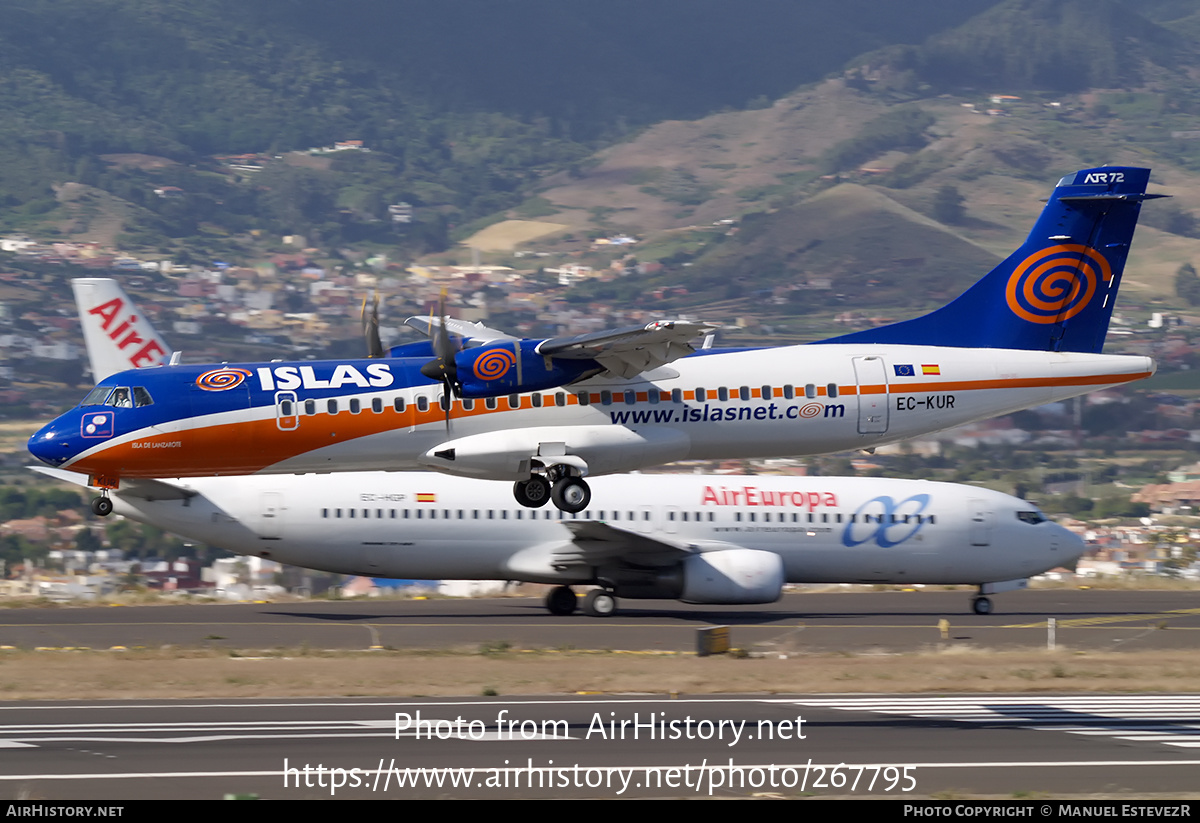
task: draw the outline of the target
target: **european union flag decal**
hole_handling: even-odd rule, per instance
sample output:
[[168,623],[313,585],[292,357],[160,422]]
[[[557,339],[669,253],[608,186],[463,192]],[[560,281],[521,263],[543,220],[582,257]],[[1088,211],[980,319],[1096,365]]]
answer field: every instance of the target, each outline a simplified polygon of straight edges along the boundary
[[915,376],[914,366],[910,364],[906,364],[902,365],[894,365],[894,372],[897,377],[906,377]]
[[113,411],[86,413],[81,420],[81,437],[88,438],[105,438],[112,437],[114,432],[114,426]]

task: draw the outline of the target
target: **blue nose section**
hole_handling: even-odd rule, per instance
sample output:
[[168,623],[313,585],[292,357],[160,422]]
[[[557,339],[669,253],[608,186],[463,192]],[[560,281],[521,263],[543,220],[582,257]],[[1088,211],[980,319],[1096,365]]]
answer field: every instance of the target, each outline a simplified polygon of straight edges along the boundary
[[56,467],[61,465],[68,460],[76,452],[77,445],[74,441],[78,439],[74,434],[73,429],[67,429],[61,418],[43,427],[31,437],[28,443],[28,449],[33,456],[44,463]]

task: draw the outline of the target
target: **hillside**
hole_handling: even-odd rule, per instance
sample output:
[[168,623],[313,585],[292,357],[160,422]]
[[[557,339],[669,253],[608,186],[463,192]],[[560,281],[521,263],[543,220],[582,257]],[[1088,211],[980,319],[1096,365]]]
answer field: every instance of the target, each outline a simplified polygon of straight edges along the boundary
[[[548,178],[542,197],[560,219],[594,231],[639,231],[648,241],[632,252],[640,262],[659,260],[667,267],[644,281],[647,287],[679,285],[691,293],[673,300],[676,309],[705,308],[723,288],[731,295],[783,286],[792,291],[765,307],[748,296],[716,306],[723,312],[775,315],[797,317],[840,307],[839,292],[900,314],[959,292],[985,265],[980,253],[1005,256],[1022,241],[1056,179],[1072,170],[1105,163],[1152,166],[1152,190],[1171,194],[1174,199],[1147,204],[1131,254],[1121,303],[1192,309],[1174,290],[1175,274],[1184,263],[1200,264],[1200,42],[1187,35],[1195,8],[1163,1],[1149,4],[1155,21],[1136,16],[1128,7],[1101,2],[1087,32],[1098,52],[1130,55],[1120,77],[1099,72],[1088,80],[1135,83],[1124,89],[1087,87],[1065,92],[1069,77],[1043,88],[1035,75],[964,75],[987,85],[940,90],[895,60],[934,52],[952,45],[1009,49],[1016,59],[1025,52],[1013,44],[1040,22],[1061,36],[1083,7],[1070,0],[1008,0],[954,29],[937,34],[921,45],[857,57],[842,73],[779,98],[770,108],[657,124],[635,139],[599,152],[584,174]],[[717,242],[710,238],[714,222],[742,219],[741,230]],[[851,214],[842,194],[835,207],[825,198],[849,181],[858,185]],[[903,261],[919,261],[919,289],[891,288],[911,275]],[[834,278],[830,295],[807,290],[807,278],[823,275]],[[784,326],[812,328],[807,320]]]
[[[897,42],[916,42],[993,4],[996,0],[915,0],[902,9],[882,0],[851,0],[836,7],[814,0],[757,3],[732,15],[717,0],[614,1],[596,5],[527,0],[504,3],[464,0],[449,7],[417,0],[337,5],[320,0],[184,3],[177,0],[12,0],[0,32],[0,230],[79,235],[77,222],[60,213],[52,191],[68,181],[101,189],[129,205],[101,223],[128,249],[158,247],[194,258],[237,255],[248,231],[300,235],[330,248],[359,243],[388,245],[407,255],[446,247],[451,229],[524,201],[530,185],[545,173],[574,167],[595,150],[665,117],[687,117],[764,102],[829,72],[857,53]],[[371,155],[340,154],[326,169],[301,168],[280,160],[286,153],[331,145],[357,140]],[[386,207],[403,201],[417,208],[413,226],[393,226]],[[133,154],[173,160],[149,167],[109,161]],[[168,200],[152,193],[165,185],[180,193]],[[819,36],[796,48],[797,31]]]

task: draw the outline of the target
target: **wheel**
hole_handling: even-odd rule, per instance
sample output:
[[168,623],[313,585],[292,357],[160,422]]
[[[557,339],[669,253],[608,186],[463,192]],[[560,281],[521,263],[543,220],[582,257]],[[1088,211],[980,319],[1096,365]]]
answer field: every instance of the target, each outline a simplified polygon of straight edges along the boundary
[[583,609],[586,614],[593,617],[605,617],[613,615],[617,610],[617,600],[613,594],[603,589],[594,589],[587,594],[584,601]]
[[528,480],[516,482],[513,488],[514,497],[520,505],[531,508],[537,508],[543,506],[551,497],[551,486],[545,478],[535,475]]
[[980,596],[974,599],[972,605],[974,613],[978,615],[987,615],[992,613],[993,607],[990,598]]
[[104,497],[97,497],[92,500],[91,505],[92,511],[99,516],[104,517],[110,514],[113,510],[113,505],[111,499]]
[[550,590],[545,597],[544,604],[550,613],[557,616],[565,616],[573,613],[577,610],[578,598],[572,589],[566,586],[559,586]]
[[574,477],[567,477],[554,484],[551,493],[551,497],[555,505],[564,512],[575,513],[585,510],[590,502],[591,495],[589,486],[582,478]]

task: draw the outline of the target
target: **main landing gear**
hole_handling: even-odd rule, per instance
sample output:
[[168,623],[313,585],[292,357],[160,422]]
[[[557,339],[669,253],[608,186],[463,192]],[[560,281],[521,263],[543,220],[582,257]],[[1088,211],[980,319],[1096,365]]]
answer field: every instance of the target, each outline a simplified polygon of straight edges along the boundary
[[535,474],[525,481],[515,482],[513,490],[515,499],[520,505],[531,508],[541,507],[548,501],[552,501],[557,508],[568,513],[576,513],[585,510],[590,503],[591,495],[589,485],[580,477],[564,474],[552,479],[546,475]]
[[[582,608],[584,614],[593,617],[606,617],[615,614],[617,610],[617,599],[613,593],[605,589],[593,589],[585,596]],[[559,586],[549,591],[543,602],[550,613],[557,616],[566,616],[574,613],[578,607],[578,598],[569,586]]]
[[975,614],[980,615],[988,615],[992,613],[993,609],[992,601],[987,596],[976,596],[972,601],[972,608]]
[[91,508],[94,514],[101,517],[107,517],[113,510],[113,503],[106,493],[101,496],[94,498],[91,502]]

